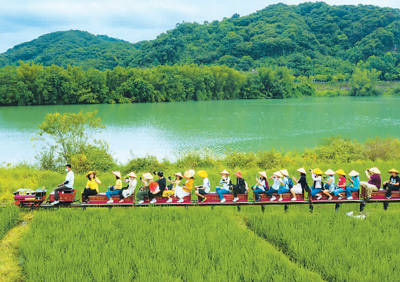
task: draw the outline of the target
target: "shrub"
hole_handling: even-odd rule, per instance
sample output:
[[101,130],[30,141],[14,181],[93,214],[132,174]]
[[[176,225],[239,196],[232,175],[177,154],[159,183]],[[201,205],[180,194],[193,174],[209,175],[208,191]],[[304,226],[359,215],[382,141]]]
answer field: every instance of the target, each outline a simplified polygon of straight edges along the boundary
[[140,158],[136,158],[129,161],[125,168],[126,171],[146,171],[159,170],[163,170],[165,167],[164,163],[160,163],[156,157],[154,156],[145,156],[147,157]]
[[115,162],[113,158],[108,151],[108,146],[105,143],[99,146],[87,145],[80,150],[80,152],[71,155],[71,164],[75,171],[80,172],[85,172],[90,170],[105,171],[109,170],[115,166]]
[[211,167],[215,165],[216,161],[211,154],[207,153],[202,155],[203,154],[197,153],[188,153],[183,156],[176,161],[176,166],[179,167],[188,168],[192,168],[203,167],[203,168],[207,167]]
[[400,159],[400,139],[389,138],[383,139],[378,137],[367,141],[364,146],[364,153],[367,158],[374,161],[378,159],[385,160],[393,160]]

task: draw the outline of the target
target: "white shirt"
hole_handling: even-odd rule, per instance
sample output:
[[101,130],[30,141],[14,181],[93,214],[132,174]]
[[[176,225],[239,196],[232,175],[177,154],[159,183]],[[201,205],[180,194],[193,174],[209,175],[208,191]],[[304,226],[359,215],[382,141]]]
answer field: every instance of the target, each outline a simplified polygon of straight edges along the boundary
[[266,185],[266,181],[262,178],[260,177],[258,181],[259,185],[258,184],[258,188],[264,191],[265,191]]
[[322,188],[322,176],[319,175],[318,177],[316,174],[312,173],[312,178],[315,183],[315,187],[313,188]]
[[137,185],[137,179],[135,178],[131,179],[130,177],[129,181],[129,185],[127,189],[123,190],[122,194],[124,198],[126,198],[132,195],[135,191],[135,189]]
[[203,186],[205,193],[209,193],[211,188],[210,186],[210,182],[208,178],[207,177],[203,179]]
[[65,186],[66,187],[73,189],[74,181],[74,174],[72,170],[70,170],[67,174],[65,180],[65,182],[69,181],[68,182]]
[[229,191],[230,178],[228,177],[226,178],[222,178],[220,181],[220,185],[222,185],[222,187],[221,188],[225,190],[228,190]]
[[273,189],[275,190],[279,190],[281,183],[282,183],[279,177],[274,176],[273,178],[274,182],[272,186]]

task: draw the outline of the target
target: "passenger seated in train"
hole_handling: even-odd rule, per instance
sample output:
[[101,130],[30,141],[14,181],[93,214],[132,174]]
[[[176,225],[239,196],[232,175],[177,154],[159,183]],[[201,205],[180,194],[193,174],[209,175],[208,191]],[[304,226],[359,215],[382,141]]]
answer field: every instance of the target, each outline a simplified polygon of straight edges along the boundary
[[[238,193],[239,194],[243,194],[247,192],[248,190],[248,185],[246,181],[244,179],[241,172],[239,171],[235,173],[236,179],[236,183],[237,184],[233,185],[233,193],[234,197],[233,202],[235,202],[239,201]],[[266,185],[268,188],[268,183],[266,179]]]
[[173,181],[171,177],[167,178],[170,183],[170,184],[163,192],[161,197],[168,198],[167,203],[171,203],[173,201],[173,197],[175,194],[175,190],[178,186],[178,190],[180,189],[179,186],[181,186],[181,180],[183,179],[183,175],[179,172],[178,172],[174,174],[175,178]]
[[144,203],[144,199],[145,197],[149,197],[149,191],[150,185],[153,179],[153,175],[152,177],[151,173],[147,172],[142,175],[142,179],[143,185],[139,190],[137,194],[138,204],[142,204]]
[[343,197],[342,193],[346,191],[346,174],[343,169],[340,169],[336,171],[336,174],[339,176],[338,183],[333,193],[336,197],[337,195],[339,200],[343,198]]
[[89,171],[86,175],[86,176],[88,179],[86,186],[83,192],[82,193],[82,201],[83,203],[87,203],[90,195],[97,195],[99,192],[99,184],[101,184],[101,181],[97,178],[96,173],[96,171]]
[[279,197],[278,201],[282,201],[283,199],[283,194],[288,193],[289,193],[291,188],[293,188],[293,182],[289,175],[288,171],[286,169],[282,169],[280,172],[282,176],[282,178],[283,186],[282,184],[278,191]]
[[261,193],[266,193],[269,188],[269,185],[267,180],[267,176],[265,171],[260,171],[259,174],[259,178],[255,180],[258,182],[252,187],[252,188],[255,198],[256,201],[260,201],[261,199],[259,195]]
[[122,190],[122,185],[121,174],[118,170],[117,172],[112,172],[116,179],[116,181],[115,185],[110,187],[106,193],[107,198],[109,199],[107,202],[107,204],[112,204],[113,202],[112,196],[115,195],[119,195]]
[[186,180],[184,186],[179,186],[175,187],[175,195],[179,200],[176,202],[180,203],[184,202],[184,197],[190,196],[192,191],[194,187],[194,181],[195,171],[191,169],[184,172],[184,177]]
[[123,203],[125,199],[133,195],[135,191],[137,184],[136,174],[134,172],[130,172],[125,180],[127,183],[128,181],[128,186],[122,188],[119,195],[120,195],[120,203]]
[[206,195],[210,192],[211,188],[210,183],[208,176],[208,173],[204,170],[200,170],[198,173],[198,175],[202,178],[203,182],[203,184],[195,187],[196,189],[195,193],[198,197],[198,199],[202,202],[206,201]]
[[306,175],[306,171],[304,168],[300,168],[296,171],[300,173],[300,178],[297,180],[294,176],[293,179],[297,184],[293,186],[294,187],[290,189],[290,192],[292,196],[291,201],[295,201],[297,200],[297,196],[295,195],[301,194],[305,195],[305,191],[309,192],[310,190],[307,182]]
[[362,181],[360,184],[362,191],[363,194],[366,200],[368,200],[371,198],[372,192],[377,191],[381,188],[381,173],[379,169],[375,167],[374,167],[365,171],[365,173],[368,179],[368,182]]
[[317,200],[320,200],[322,197],[322,175],[323,173],[321,169],[317,168],[309,171],[312,173],[313,186],[312,184],[311,191],[311,197],[316,196]]
[[74,180],[74,174],[72,170],[72,168],[70,164],[66,164],[66,170],[67,174],[64,182],[58,185],[58,186],[54,191],[54,200],[56,200],[52,202],[51,205],[55,205],[59,203],[59,192],[64,191],[69,191],[73,190]]
[[282,175],[280,171],[275,171],[277,172],[274,172],[271,178],[273,181],[273,183],[271,187],[267,190],[266,194],[271,197],[270,200],[271,201],[275,201],[276,199],[277,198],[273,195],[276,193],[277,194],[282,185],[283,187]]
[[388,181],[383,184],[384,189],[388,190],[387,191],[386,194],[386,198],[389,199],[391,199],[393,189],[394,190],[399,190],[400,188],[400,177],[398,176],[399,172],[395,169],[394,168],[388,171],[391,175]]
[[153,172],[153,174],[158,176],[158,180],[156,181],[158,185],[158,189],[155,189],[154,194],[150,188],[149,199],[151,204],[153,204],[157,202],[157,201],[156,197],[161,196],[162,196],[163,191],[166,189],[166,180],[164,176],[163,172]]
[[353,170],[348,174],[350,178],[351,177],[349,180],[350,181],[350,185],[346,186],[346,194],[347,200],[353,200],[352,193],[353,192],[358,192],[360,187],[360,183],[359,174],[357,171]]
[[232,183],[229,176],[230,174],[227,170],[223,170],[220,174],[221,174],[221,179],[219,183],[220,186],[217,186],[216,188],[216,192],[218,193],[220,200],[221,203],[224,203],[226,200],[223,195],[223,194],[227,194],[230,193],[230,189],[232,185]]

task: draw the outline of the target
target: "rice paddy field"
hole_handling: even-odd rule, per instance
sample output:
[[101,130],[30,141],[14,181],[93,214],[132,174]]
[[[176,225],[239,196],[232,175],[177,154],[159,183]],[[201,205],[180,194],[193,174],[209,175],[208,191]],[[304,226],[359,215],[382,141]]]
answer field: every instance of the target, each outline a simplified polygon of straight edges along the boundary
[[365,220],[345,216],[347,211],[358,211],[359,205],[348,204],[335,211],[334,205],[316,206],[313,213],[308,212],[308,206],[291,206],[286,213],[281,206],[267,206],[264,213],[257,207],[242,207],[240,212],[234,207],[163,207],[98,209],[68,209],[42,210],[36,213],[27,231],[19,242],[19,261],[24,281],[378,281],[398,281],[400,272],[399,240],[400,228],[400,204],[391,204],[388,210],[384,211],[381,204],[367,204]]

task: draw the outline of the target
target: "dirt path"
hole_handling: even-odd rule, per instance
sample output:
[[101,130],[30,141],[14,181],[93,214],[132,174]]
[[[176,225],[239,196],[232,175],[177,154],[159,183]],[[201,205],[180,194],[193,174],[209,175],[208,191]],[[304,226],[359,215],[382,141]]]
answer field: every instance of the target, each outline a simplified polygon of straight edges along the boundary
[[28,229],[28,223],[33,219],[35,212],[29,212],[23,216],[19,224],[10,230],[3,238],[0,242],[0,281],[24,281],[24,278],[21,267],[18,260],[18,246],[19,242],[23,235]]

